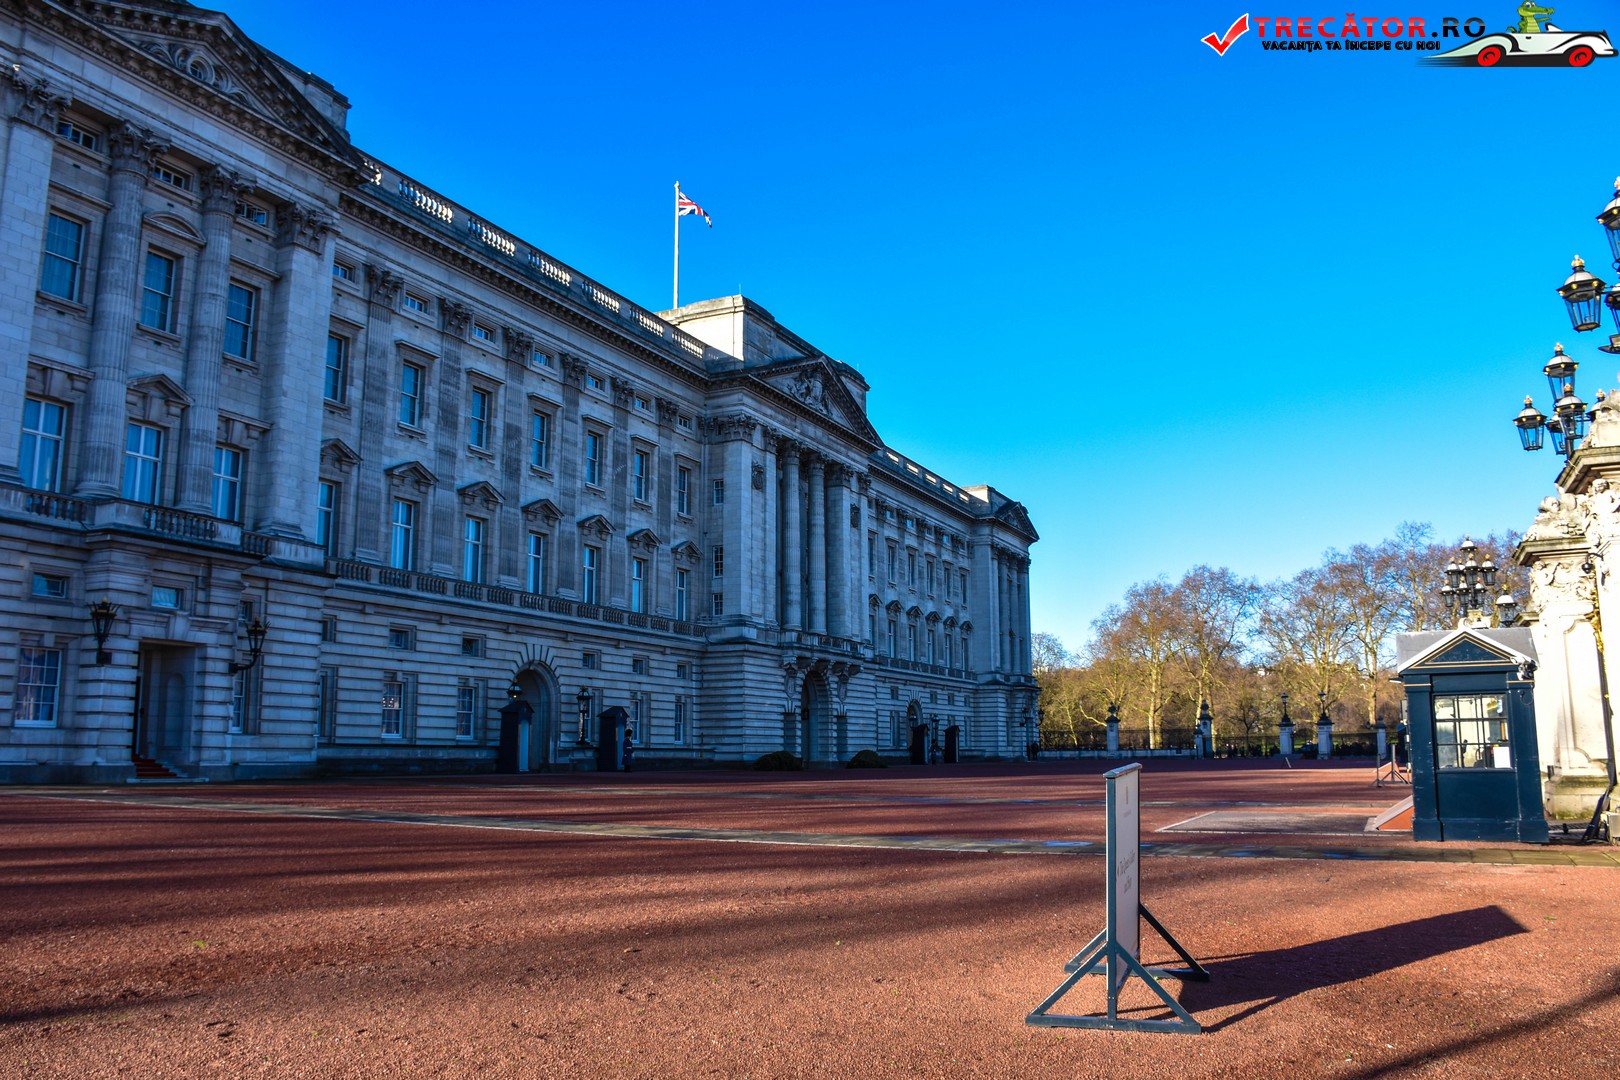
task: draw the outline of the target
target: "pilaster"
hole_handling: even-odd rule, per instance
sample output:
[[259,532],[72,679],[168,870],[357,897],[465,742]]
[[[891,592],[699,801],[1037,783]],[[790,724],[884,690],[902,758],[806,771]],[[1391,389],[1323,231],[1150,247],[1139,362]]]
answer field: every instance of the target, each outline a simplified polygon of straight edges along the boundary
[[115,498],[121,491],[119,468],[125,428],[128,360],[135,328],[141,245],[142,199],[153,160],[168,149],[168,144],[147,130],[124,121],[106,135],[110,166],[107,201],[110,207],[104,219],[91,327],[89,364],[93,378],[88,395],[88,415],[79,421],[80,477],[75,494],[88,498]]
[[16,66],[7,76],[10,119],[0,149],[0,202],[7,210],[0,218],[0,249],[7,273],[19,288],[0,295],[0,348],[9,359],[0,369],[0,482],[20,483],[19,460],[23,409],[27,382],[27,358],[32,354],[32,335],[47,216],[56,113],[69,99],[56,93],[45,79],[29,78]]
[[[176,504],[179,509],[198,514],[210,514],[214,450],[217,437],[218,411],[235,201],[255,189],[252,183],[221,167],[214,166],[204,170],[198,180],[202,204],[201,224],[204,242],[193,278],[192,317],[185,353],[185,388],[193,400],[182,422]],[[260,310],[261,319],[269,312]]]
[[358,489],[356,495],[355,558],[379,563],[389,549],[388,532],[390,526],[388,484],[383,472],[386,432],[393,429],[397,421],[396,403],[389,393],[396,377],[397,362],[393,342],[394,305],[404,282],[401,277],[385,266],[367,265],[365,284],[368,296],[359,433],[360,466],[356,473]]

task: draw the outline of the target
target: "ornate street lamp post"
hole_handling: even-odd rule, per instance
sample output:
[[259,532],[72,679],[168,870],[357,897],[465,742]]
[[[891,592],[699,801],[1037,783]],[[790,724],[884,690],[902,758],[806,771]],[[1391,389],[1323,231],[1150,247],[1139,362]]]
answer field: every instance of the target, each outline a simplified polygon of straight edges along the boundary
[[577,744],[581,746],[588,746],[587,733],[591,707],[592,695],[589,687],[582,687],[576,696],[578,711],[578,725]]
[[1524,450],[1533,451],[1542,449],[1544,432],[1551,434],[1555,451],[1567,460],[1574,455],[1586,433],[1591,414],[1585,403],[1575,392],[1575,374],[1579,363],[1566,355],[1561,344],[1556,344],[1553,356],[1543,369],[1554,399],[1554,416],[1548,417],[1537,410],[1530,395],[1525,397],[1523,410],[1514,419]]
[[110,651],[106,649],[106,641],[110,635],[113,623],[119,612],[119,608],[108,599],[104,599],[89,607],[93,625],[93,631],[97,645],[96,664],[102,666],[110,664],[112,659]]
[[248,639],[249,647],[249,657],[245,663],[232,662],[230,666],[230,673],[234,674],[252,669],[258,663],[264,643],[268,627],[268,621],[255,617],[245,630]]

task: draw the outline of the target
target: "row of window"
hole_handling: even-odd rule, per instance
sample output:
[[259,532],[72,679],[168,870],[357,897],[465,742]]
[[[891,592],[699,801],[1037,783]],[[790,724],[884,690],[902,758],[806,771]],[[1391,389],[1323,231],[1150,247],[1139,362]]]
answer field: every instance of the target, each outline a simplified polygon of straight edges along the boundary
[[[921,562],[923,573],[921,580],[922,591],[931,596],[935,594],[938,586],[943,583],[945,599],[955,599],[955,588],[959,581],[961,599],[966,600],[969,590],[969,570],[961,567],[953,575],[953,568],[947,563],[940,567],[933,555],[926,555]],[[919,590],[919,559],[916,549],[907,549],[903,565],[905,586],[913,590]],[[887,583],[897,585],[900,581],[901,563],[898,543],[891,540],[886,545]],[[874,577],[878,565],[876,554],[877,533],[868,533],[867,542],[868,563],[872,566]]]
[[[929,624],[922,633],[916,619],[908,620],[901,636],[899,620],[890,617],[886,621],[886,634],[884,638],[884,655],[892,659],[901,659],[959,669],[971,669],[971,634],[963,629],[959,636],[951,629],[944,629],[941,637],[938,628]],[[877,608],[869,610],[869,628],[870,640],[877,644]]]
[[[25,399],[19,467],[24,485],[37,490],[58,491],[62,478],[62,464],[66,438],[66,408],[56,403],[30,397]],[[155,505],[161,500],[167,432],[157,426],[132,421],[127,423],[121,489],[123,499]],[[244,454],[238,449],[217,444],[214,454],[211,507],[214,516],[229,521],[241,521]]]
[[[417,736],[418,675],[409,672],[385,671],[377,706],[378,734],[384,739],[410,740]],[[486,738],[485,721],[488,710],[488,695],[483,680],[462,677],[457,682],[454,727],[456,740],[482,741]],[[338,728],[338,688],[339,668],[321,667],[318,674],[317,693],[318,736],[324,741],[335,739]],[[650,716],[650,696],[644,693],[630,693],[624,701],[629,715],[627,725],[632,738],[639,744],[647,741],[646,719]],[[689,705],[686,696],[675,696],[673,703],[673,712],[669,737],[673,744],[685,743],[687,736]],[[576,737],[581,741],[592,741],[598,734],[595,717],[586,716],[580,723]],[[573,741],[560,730],[557,735],[560,741]]]

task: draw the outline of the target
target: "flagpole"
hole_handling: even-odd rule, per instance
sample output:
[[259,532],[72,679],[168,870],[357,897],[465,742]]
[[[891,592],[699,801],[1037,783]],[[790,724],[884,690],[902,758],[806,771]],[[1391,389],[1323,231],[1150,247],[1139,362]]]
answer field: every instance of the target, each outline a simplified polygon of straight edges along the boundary
[[679,280],[679,204],[680,188],[678,180],[674,185],[676,194],[675,205],[674,230],[674,266],[673,285],[672,308],[678,308]]

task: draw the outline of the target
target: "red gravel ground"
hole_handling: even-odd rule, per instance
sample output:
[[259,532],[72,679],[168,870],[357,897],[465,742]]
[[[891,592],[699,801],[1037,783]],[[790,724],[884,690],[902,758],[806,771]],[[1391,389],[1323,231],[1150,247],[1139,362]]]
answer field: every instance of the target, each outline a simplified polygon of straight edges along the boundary
[[[1620,851],[1415,843],[1397,836],[1229,835],[1152,831],[1212,810],[1293,811],[1301,822],[1388,807],[1404,791],[1370,787],[1370,769],[1229,762],[1179,766],[1148,761],[1142,777],[1143,842],[1166,847],[1142,860],[1143,901],[1213,973],[1209,984],[1166,984],[1207,1029],[1198,1036],[1027,1027],[1024,1016],[1063,980],[1062,965],[1103,926],[1104,859],[1057,845],[1051,854],[926,850],[928,839],[1102,840],[1103,762],[798,774],[720,773],[0,790],[0,1076],[1022,1077],[1174,1075],[1252,1077],[1597,1077],[1620,1067],[1620,951],[1615,944]],[[813,846],[755,832],[901,838],[886,846]],[[1084,979],[1055,1012],[1100,1012],[1104,980]],[[637,834],[645,826],[736,831],[683,840]],[[1359,858],[1265,858],[1268,846],[1340,855]],[[1144,929],[1145,960],[1174,958]],[[1137,987],[1134,1016],[1164,1016]],[[434,814],[434,823],[357,819]],[[356,812],[348,818],[297,816],[334,808]]]

